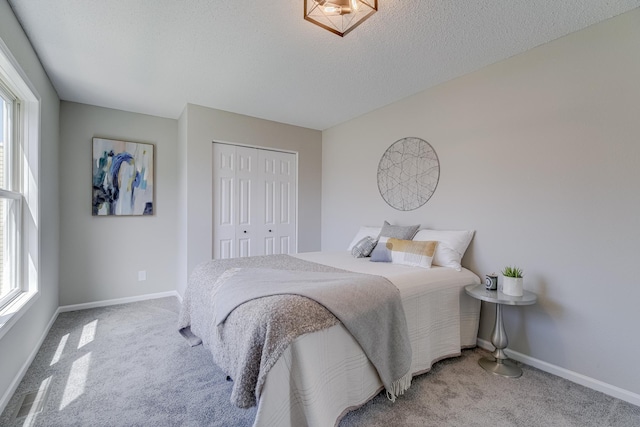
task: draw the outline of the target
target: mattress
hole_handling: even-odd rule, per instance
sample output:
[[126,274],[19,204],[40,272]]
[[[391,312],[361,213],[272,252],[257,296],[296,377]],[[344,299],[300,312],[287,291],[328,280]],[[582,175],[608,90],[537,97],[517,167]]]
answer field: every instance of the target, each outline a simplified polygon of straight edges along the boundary
[[[327,329],[301,336],[287,348],[269,372],[258,405],[254,427],[271,426],[288,427],[325,427],[337,425],[342,417],[350,410],[361,406],[383,389],[378,374],[357,343],[342,325],[338,324]],[[434,363],[445,358],[459,356],[462,348],[476,346],[481,301],[469,297],[464,291],[465,285],[481,283],[479,276],[464,268],[460,271],[450,268],[434,266],[430,269],[387,263],[373,263],[367,258],[353,258],[348,251],[303,253],[292,255],[301,259],[355,272],[379,275],[387,278],[399,288],[405,312],[413,354],[411,373],[415,375],[427,372]]]

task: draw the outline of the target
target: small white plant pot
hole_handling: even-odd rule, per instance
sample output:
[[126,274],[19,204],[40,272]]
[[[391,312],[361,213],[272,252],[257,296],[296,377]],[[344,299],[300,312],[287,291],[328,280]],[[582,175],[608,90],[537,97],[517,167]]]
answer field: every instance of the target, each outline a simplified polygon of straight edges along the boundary
[[506,295],[513,296],[523,296],[523,278],[519,278],[509,277],[503,276],[503,282],[502,293]]

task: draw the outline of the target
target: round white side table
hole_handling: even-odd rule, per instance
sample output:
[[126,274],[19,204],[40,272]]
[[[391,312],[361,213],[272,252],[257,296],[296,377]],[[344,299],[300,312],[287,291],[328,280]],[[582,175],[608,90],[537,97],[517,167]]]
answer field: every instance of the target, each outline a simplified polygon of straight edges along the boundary
[[506,295],[498,290],[487,290],[484,284],[477,285],[469,285],[465,287],[466,293],[474,298],[496,304],[496,310],[495,322],[491,337],[491,341],[495,348],[493,354],[493,358],[484,357],[479,360],[479,364],[487,371],[497,375],[514,378],[519,378],[522,374],[522,369],[509,359],[504,350],[508,344],[508,339],[504,327],[502,315],[502,305],[511,305],[518,306],[535,304],[537,300],[537,294],[525,290],[522,297]]

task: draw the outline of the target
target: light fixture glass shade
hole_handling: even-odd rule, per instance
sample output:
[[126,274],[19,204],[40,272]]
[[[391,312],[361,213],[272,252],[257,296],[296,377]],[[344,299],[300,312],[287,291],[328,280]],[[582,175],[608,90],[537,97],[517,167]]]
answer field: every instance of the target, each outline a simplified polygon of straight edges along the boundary
[[304,19],[313,23],[329,31],[342,37],[351,31],[377,11],[377,0],[304,0]]

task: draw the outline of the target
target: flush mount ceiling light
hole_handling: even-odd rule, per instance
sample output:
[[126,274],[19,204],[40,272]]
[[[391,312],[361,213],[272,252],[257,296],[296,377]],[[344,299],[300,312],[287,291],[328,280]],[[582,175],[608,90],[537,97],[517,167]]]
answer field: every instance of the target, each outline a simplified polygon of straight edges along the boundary
[[304,19],[313,23],[329,31],[342,37],[350,32],[377,11],[377,0],[304,0]]

